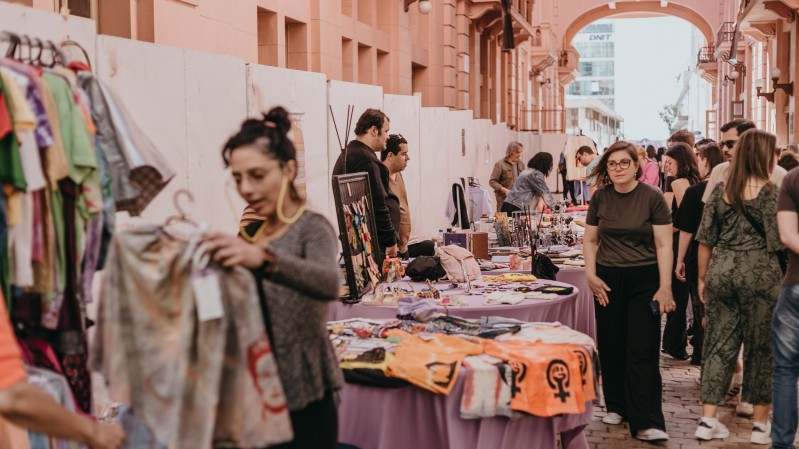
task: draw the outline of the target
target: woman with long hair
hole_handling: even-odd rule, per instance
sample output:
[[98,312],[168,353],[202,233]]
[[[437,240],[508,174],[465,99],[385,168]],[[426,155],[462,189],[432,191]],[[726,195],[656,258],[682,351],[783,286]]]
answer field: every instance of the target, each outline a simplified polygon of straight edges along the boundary
[[735,154],[726,179],[715,186],[705,206],[701,223],[695,239],[700,242],[698,254],[698,292],[706,307],[707,321],[702,361],[701,396],[704,411],[694,436],[704,440],[727,437],[730,431],[717,420],[717,406],[724,402],[741,345],[743,344],[744,375],[741,396],[742,401],[754,404],[754,424],[750,439],[754,444],[771,444],[768,418],[772,400],[772,358],[771,319],[779,294],[782,275],[777,252],[782,249],[776,220],[777,190],[769,179],[777,161],[776,136],[753,128],[743,133],[735,144]]
[[597,337],[604,392],[608,414],[601,420],[607,424],[619,424],[625,420],[629,421],[631,434],[642,441],[668,441],[662,407],[662,383],[659,365],[660,315],[676,309],[671,292],[672,251],[671,246],[671,218],[668,207],[660,190],[653,186],[639,182],[640,169],[637,152],[632,144],[620,140],[608,148],[591,174],[595,176],[600,187],[590,203],[584,238],[585,273],[589,285],[599,305],[596,309]]
[[694,238],[701,220],[704,204],[701,200],[707,186],[707,179],[715,166],[723,162],[724,158],[722,151],[718,144],[713,142],[703,145],[699,150],[697,156],[699,172],[702,180],[686,190],[679,208],[674,218],[674,227],[679,229],[678,250],[676,255],[675,274],[678,281],[687,285],[692,305],[693,317],[691,345],[693,349],[690,364],[695,365],[700,365],[704,336],[704,306],[698,296],[698,277],[697,254],[698,243]]
[[[642,174],[639,180],[644,183],[658,187],[660,182],[658,166],[654,159],[650,159],[648,151],[641,146],[636,146],[639,159],[639,163]],[[654,155],[654,148],[650,145],[649,147]]]
[[553,159],[550,153],[540,152],[534,156],[528,161],[527,168],[520,173],[508,194],[500,210],[509,214],[513,212],[522,210],[526,207],[534,208],[538,208],[539,200],[543,200],[550,207],[554,206],[555,201],[546,183],[546,178],[550,173],[553,167]]
[[263,316],[272,344],[292,421],[295,440],[276,448],[336,448],[338,421],[334,393],[343,386],[343,377],[325,328],[329,302],[337,299],[339,291],[338,244],[335,231],[326,218],[317,213],[309,211],[294,185],[297,174],[296,150],[287,135],[291,126],[287,111],[277,106],[260,119],[248,119],[242,125],[241,130],[228,140],[222,153],[225,164],[230,168],[239,193],[262,219],[248,224],[237,237],[215,232],[206,236],[206,244],[215,261],[225,266],[242,266],[251,270],[258,281]]
[[[668,185],[664,194],[667,204],[670,204],[672,213],[672,221],[674,221],[681,205],[686,190],[701,179],[693,148],[685,143],[679,142],[671,145],[664,155],[664,161]],[[673,273],[672,292],[677,308],[674,312],[668,314],[662,341],[663,352],[678,360],[685,360],[689,357],[686,353],[687,341],[686,316],[689,294],[688,285],[676,279],[676,275]],[[675,226],[672,243],[674,256],[678,253],[679,231]],[[671,267],[673,271],[677,267]]]

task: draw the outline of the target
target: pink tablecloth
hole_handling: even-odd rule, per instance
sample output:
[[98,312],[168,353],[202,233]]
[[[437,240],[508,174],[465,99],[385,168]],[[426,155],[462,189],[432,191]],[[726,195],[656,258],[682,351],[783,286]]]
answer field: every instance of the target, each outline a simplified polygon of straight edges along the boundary
[[[446,312],[450,315],[473,319],[477,319],[483,316],[500,316],[528,322],[558,322],[575,330],[576,301],[580,292],[576,288],[573,293],[549,300],[541,300],[527,299],[516,305],[484,305],[484,295],[461,296],[470,305],[466,307],[457,307],[441,308],[442,312]],[[329,307],[329,320],[333,321],[354,318],[395,318],[397,306],[372,306],[361,304],[352,305],[336,302]],[[539,280],[537,285],[567,285],[562,282]],[[463,289],[441,291],[443,295],[462,295]],[[411,283],[415,291],[420,291],[425,285],[420,283]],[[445,288],[447,283],[437,284],[435,288]],[[486,283],[475,281],[473,285],[483,285]]]
[[[561,267],[557,275],[557,280],[577,287],[577,299],[575,303],[575,323],[573,329],[577,330],[590,336],[596,341],[596,325],[594,308],[595,306],[595,300],[586,280],[584,267]],[[521,273],[521,270],[515,270],[501,269],[499,270],[485,271],[482,275],[497,275],[505,273],[514,272]]]
[[576,286],[579,290],[576,303],[575,325],[574,329],[586,334],[592,337],[596,342],[596,334],[597,330],[595,318],[595,300],[585,277],[585,267],[566,267],[560,269],[557,275],[557,280],[569,284]]
[[357,446],[362,449],[510,449],[525,448],[548,449],[557,447],[556,438],[560,435],[563,449],[587,449],[588,445],[582,430],[590,423],[592,415],[592,403],[586,403],[586,412],[576,415],[564,415],[548,418],[531,416],[513,420],[502,417],[473,420],[461,419],[459,411],[463,387],[463,376],[460,376],[451,394],[445,397],[414,387],[408,387],[393,389],[347,384],[341,392],[341,404],[339,408],[339,441]]

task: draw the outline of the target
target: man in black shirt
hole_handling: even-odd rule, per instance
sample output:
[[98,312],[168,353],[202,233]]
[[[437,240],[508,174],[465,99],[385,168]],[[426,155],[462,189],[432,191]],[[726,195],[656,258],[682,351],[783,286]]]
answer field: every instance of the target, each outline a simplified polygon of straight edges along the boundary
[[390,120],[382,111],[369,108],[360,116],[355,128],[356,139],[349,142],[344,150],[339,156],[334,166],[333,175],[349,174],[361,172],[367,172],[369,180],[377,231],[377,238],[382,254],[392,257],[397,257],[398,230],[400,221],[400,207],[398,197],[391,192],[389,185],[389,169],[381,163],[376,153],[385,150],[389,131]]

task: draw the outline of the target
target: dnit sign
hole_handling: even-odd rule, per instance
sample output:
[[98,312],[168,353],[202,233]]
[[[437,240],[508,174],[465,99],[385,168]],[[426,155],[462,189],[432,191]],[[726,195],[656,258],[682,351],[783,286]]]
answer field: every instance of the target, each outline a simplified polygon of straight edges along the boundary
[[589,36],[589,40],[592,41],[606,41],[610,40],[611,36],[611,34],[594,34]]

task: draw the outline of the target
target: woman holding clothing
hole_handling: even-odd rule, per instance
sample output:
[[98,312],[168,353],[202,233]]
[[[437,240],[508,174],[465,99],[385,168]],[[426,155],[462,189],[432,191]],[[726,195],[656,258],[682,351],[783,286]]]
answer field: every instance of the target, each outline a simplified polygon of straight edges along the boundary
[[[679,142],[671,145],[664,155],[664,164],[666,168],[668,184],[664,195],[667,203],[671,205],[672,221],[674,221],[681,205],[686,190],[699,181],[701,177],[696,162],[696,158],[691,146],[685,143]],[[676,310],[668,315],[663,334],[662,352],[663,352],[678,360],[685,360],[689,357],[686,353],[687,342],[686,325],[686,314],[689,297],[689,290],[687,284],[678,280],[673,273],[672,294],[676,303]],[[673,255],[678,254],[679,232],[678,228],[673,228]]]
[[698,243],[694,238],[701,221],[704,204],[701,200],[704,194],[707,184],[707,179],[715,166],[724,161],[724,157],[719,145],[714,142],[701,146],[697,154],[698,166],[702,180],[696,184],[686,189],[682,202],[674,218],[674,225],[679,231],[678,250],[676,255],[675,274],[678,281],[687,284],[691,300],[693,312],[693,335],[691,341],[693,351],[690,364],[695,365],[700,365],[704,336],[704,306],[698,296],[698,272],[697,259]]
[[743,133],[735,144],[735,152],[726,181],[720,182],[715,186],[705,206],[696,239],[700,242],[698,254],[698,292],[706,307],[707,323],[703,352],[701,383],[701,398],[704,410],[694,436],[703,440],[728,437],[730,432],[717,418],[717,405],[724,402],[741,345],[743,343],[744,374],[741,401],[754,404],[754,424],[750,439],[754,444],[771,444],[768,417],[772,400],[772,372],[773,358],[771,334],[771,318],[780,292],[781,270],[776,252],[782,249],[776,219],[777,188],[769,181],[778,156],[775,135],[753,128]]
[[662,194],[657,188],[638,181],[639,169],[637,152],[632,144],[622,141],[610,146],[593,172],[601,187],[591,201],[586,221],[584,248],[587,280],[599,304],[596,309],[597,333],[604,392],[608,414],[602,419],[605,424],[619,424],[624,420],[629,421],[632,435],[641,440],[668,441],[662,409],[662,384],[659,366],[660,314],[673,311],[675,307],[671,292],[672,262],[670,213]]
[[326,331],[327,308],[329,303],[337,298],[339,290],[338,245],[334,229],[323,216],[307,210],[293,183],[298,172],[294,145],[287,136],[291,126],[286,109],[276,107],[260,120],[251,119],[244,122],[239,132],[228,140],[223,150],[223,159],[230,168],[239,193],[262,219],[252,222],[243,229],[240,237],[216,233],[206,236],[206,243],[215,260],[225,266],[243,266],[250,269],[258,281],[263,316],[269,333],[291,417],[295,441],[274,448],[319,448],[332,449],[336,447],[338,423],[334,393],[343,386],[343,377]]

